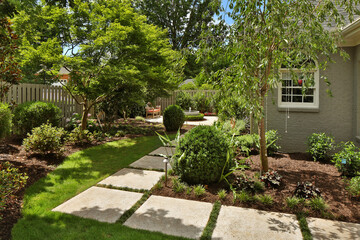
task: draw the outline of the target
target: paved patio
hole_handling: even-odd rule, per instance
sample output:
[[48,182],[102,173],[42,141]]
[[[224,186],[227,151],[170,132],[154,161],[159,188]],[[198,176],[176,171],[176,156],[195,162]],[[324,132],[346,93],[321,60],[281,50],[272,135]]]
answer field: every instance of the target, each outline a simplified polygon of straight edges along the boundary
[[[184,124],[191,125],[213,125],[216,120],[217,122],[218,118],[217,116],[205,116],[203,121],[185,121]],[[163,118],[161,115],[160,117],[154,118],[147,118],[146,120],[147,122],[158,123],[163,123]]]

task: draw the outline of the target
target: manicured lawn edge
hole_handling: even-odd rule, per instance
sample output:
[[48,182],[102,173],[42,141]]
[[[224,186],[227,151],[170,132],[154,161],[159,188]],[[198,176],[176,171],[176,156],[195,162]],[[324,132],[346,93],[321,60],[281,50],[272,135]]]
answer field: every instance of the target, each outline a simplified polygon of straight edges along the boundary
[[203,240],[207,240],[211,239],[212,234],[215,228],[218,216],[220,212],[221,207],[221,203],[218,201],[217,200],[214,204],[206,226],[200,239]]
[[308,224],[306,218],[306,214],[302,212],[298,213],[296,215],[300,228],[303,238],[303,240],[313,240],[312,235],[308,226]]
[[150,191],[146,191],[143,196],[142,196],[140,200],[139,200],[128,210],[123,214],[117,222],[121,224],[125,223],[126,220],[130,218],[139,207],[148,199],[151,195]]
[[124,226],[119,223],[112,224],[95,221],[97,220],[86,219],[63,213],[50,211],[55,207],[85,190],[107,177],[130,164],[148,153],[161,146],[157,136],[143,137],[131,139],[124,139],[83,150],[75,153],[66,158],[64,162],[53,171],[27,189],[24,196],[24,206],[22,212],[23,217],[16,223],[12,231],[12,236],[13,240],[22,239],[110,239],[184,239],[165,235],[164,234],[132,229]]

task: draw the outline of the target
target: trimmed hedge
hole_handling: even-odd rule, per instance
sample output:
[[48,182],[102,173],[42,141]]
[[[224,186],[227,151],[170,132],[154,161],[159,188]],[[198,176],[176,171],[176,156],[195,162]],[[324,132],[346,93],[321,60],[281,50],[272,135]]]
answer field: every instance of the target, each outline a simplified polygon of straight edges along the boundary
[[197,115],[185,115],[185,121],[199,121],[204,119],[204,114],[201,114],[201,113]]
[[163,117],[163,123],[166,129],[166,131],[176,131],[180,128],[181,128],[185,120],[185,116],[183,111],[180,106],[176,105],[170,105],[164,110]]
[[45,123],[49,122],[54,126],[59,126],[62,116],[61,111],[58,107],[51,103],[41,102],[25,102],[27,103],[20,104],[15,108],[13,121],[16,129],[19,133],[24,134],[29,133],[33,128],[38,127]]

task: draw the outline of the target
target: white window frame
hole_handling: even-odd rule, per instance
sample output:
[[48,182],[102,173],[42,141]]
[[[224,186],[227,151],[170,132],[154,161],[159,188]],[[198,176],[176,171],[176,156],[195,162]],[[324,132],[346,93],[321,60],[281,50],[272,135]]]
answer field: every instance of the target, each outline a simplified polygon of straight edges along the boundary
[[[314,73],[314,102],[312,103],[306,103],[286,102],[282,102],[282,81],[278,84],[278,106],[279,108],[300,109],[318,109],[319,107],[319,70],[315,68],[312,72]],[[284,68],[282,68],[278,71],[280,71],[280,79],[282,80],[282,74],[290,72],[290,69]],[[301,72],[301,70],[299,69],[292,69],[293,72]]]

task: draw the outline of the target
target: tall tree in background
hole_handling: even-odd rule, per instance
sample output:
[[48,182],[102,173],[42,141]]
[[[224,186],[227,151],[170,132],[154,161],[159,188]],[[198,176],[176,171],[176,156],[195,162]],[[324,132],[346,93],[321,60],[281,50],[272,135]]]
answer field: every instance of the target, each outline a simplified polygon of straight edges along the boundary
[[133,3],[136,8],[143,14],[147,16],[148,22],[167,30],[171,45],[174,50],[182,50],[183,54],[187,61],[185,68],[185,73],[186,77],[194,77],[199,73],[202,66],[196,62],[195,52],[200,40],[200,36],[203,29],[206,29],[213,20],[214,15],[219,9],[221,2],[220,0],[134,0]]
[[17,48],[16,42],[18,38],[14,32],[12,28],[10,18],[15,13],[15,8],[9,1],[5,0],[0,0],[0,101],[2,101],[12,85],[14,84],[18,84],[21,78],[21,73],[19,65],[15,59]]
[[126,88],[127,92],[136,90],[138,98],[152,98],[166,94],[166,90],[176,85],[177,75],[182,69],[182,62],[177,59],[178,53],[172,49],[166,36],[166,32],[146,23],[146,18],[138,14],[131,8],[130,1],[104,0],[75,0],[74,5],[66,8],[58,4],[39,4],[36,14],[28,15],[25,11],[21,11],[15,18],[16,30],[21,33],[22,38],[21,51],[23,67],[42,64],[46,66],[48,74],[56,75],[61,66],[71,71],[71,80],[64,86],[74,98],[83,108],[81,128],[85,130],[89,110],[93,106],[109,99],[116,93]]
[[[229,14],[234,21],[229,34],[224,42],[220,42],[210,33],[205,34],[201,47],[203,54],[210,57],[226,54],[231,59],[230,66],[217,72],[221,79],[221,84],[227,89],[232,89],[233,94],[245,97],[247,107],[258,121],[258,126],[260,138],[260,146],[261,168],[264,172],[268,171],[268,163],[266,151],[265,126],[264,111],[266,94],[281,81],[278,70],[283,66],[290,68],[295,67],[302,70],[305,75],[310,76],[311,71],[317,67],[324,70],[334,55],[340,53],[346,58],[346,54],[336,46],[341,40],[340,27],[344,26],[345,20],[353,20],[354,13],[359,13],[356,8],[360,0],[347,1],[341,0],[321,0],[317,1],[309,0],[259,0],[255,1],[239,0],[230,0],[231,11]],[[340,14],[339,8],[344,9],[349,19]],[[313,80],[309,77],[309,83]]]

